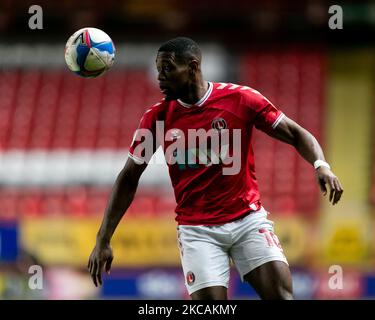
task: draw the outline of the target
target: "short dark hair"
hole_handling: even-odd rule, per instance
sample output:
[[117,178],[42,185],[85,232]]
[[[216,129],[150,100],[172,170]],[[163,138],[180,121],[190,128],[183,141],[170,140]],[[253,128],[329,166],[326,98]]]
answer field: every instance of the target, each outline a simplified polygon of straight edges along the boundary
[[193,40],[189,38],[185,37],[178,37],[170,40],[164,43],[159,47],[158,52],[170,52],[175,54],[176,58],[184,60],[195,59],[201,60],[201,51],[197,43]]

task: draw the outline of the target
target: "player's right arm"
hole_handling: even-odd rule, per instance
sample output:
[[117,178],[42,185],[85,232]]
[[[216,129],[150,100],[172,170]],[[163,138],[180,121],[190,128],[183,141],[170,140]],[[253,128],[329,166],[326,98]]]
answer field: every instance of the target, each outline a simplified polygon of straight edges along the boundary
[[101,274],[105,266],[105,272],[109,273],[113,258],[113,254],[110,242],[115,230],[126,211],[132,202],[136,192],[139,180],[149,161],[157,148],[156,135],[156,128],[157,108],[158,104],[147,110],[141,119],[138,128],[135,133],[129,151],[129,157],[124,167],[119,174],[114,184],[96,240],[96,244],[89,258],[88,264],[88,268],[95,286],[102,284]]
[[96,244],[89,258],[88,267],[90,274],[95,285],[102,284],[101,274],[105,266],[106,273],[109,273],[113,258],[113,254],[110,242],[113,235],[120,221],[133,200],[135,195],[140,177],[147,166],[147,163],[137,164],[130,156],[128,159],[124,167],[118,175],[113,187],[101,225],[96,238]]

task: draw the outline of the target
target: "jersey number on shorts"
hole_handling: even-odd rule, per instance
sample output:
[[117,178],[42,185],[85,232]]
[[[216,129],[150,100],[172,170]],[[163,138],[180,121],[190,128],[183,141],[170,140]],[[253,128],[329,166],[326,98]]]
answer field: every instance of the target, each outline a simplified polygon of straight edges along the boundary
[[278,237],[271,231],[267,229],[263,228],[258,230],[260,231],[259,232],[265,235],[265,239],[269,247],[273,246],[277,246],[282,252],[283,250],[279,241]]

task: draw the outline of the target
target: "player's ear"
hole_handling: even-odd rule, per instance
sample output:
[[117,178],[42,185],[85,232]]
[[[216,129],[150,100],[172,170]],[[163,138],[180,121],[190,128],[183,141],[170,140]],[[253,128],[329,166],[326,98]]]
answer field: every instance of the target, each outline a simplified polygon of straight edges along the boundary
[[196,74],[199,69],[199,64],[197,60],[191,60],[189,63],[189,73],[192,75]]

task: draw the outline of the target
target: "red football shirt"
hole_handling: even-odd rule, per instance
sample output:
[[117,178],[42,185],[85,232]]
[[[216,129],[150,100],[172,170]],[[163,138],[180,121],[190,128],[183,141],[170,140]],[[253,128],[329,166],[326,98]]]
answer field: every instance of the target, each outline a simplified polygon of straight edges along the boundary
[[[182,225],[220,225],[243,217],[251,212],[259,209],[261,205],[254,164],[254,155],[252,145],[252,133],[254,125],[257,129],[267,132],[274,129],[285,115],[257,91],[249,87],[228,83],[217,83],[209,82],[209,88],[200,101],[193,105],[188,105],[179,100],[167,101],[163,100],[146,111],[140,122],[129,151],[129,155],[134,161],[139,162],[143,159],[147,162],[159,146],[163,147],[168,166],[177,204],[176,211],[176,221]],[[198,162],[202,153],[193,148],[189,149],[192,138],[189,142],[189,129],[203,129],[207,132],[211,129],[220,132],[225,128],[229,134],[229,138],[217,150],[212,146],[213,142],[208,138],[208,150],[216,150],[216,160],[220,157],[224,144],[227,148],[223,155],[237,157],[238,168],[231,174],[224,174],[224,168],[235,168],[233,164],[223,161],[209,161],[213,158],[212,153],[206,152],[209,160]],[[151,148],[151,152],[142,151],[141,144],[145,142],[146,137],[141,137],[146,130],[154,139]],[[171,143],[181,143],[186,152],[184,156],[177,152],[172,152]],[[234,130],[241,141],[235,145],[234,141]],[[200,140],[195,140],[197,146],[200,146]],[[169,163],[174,156],[175,163]],[[189,160],[195,158],[195,163]],[[161,122],[165,128],[160,126]]]

